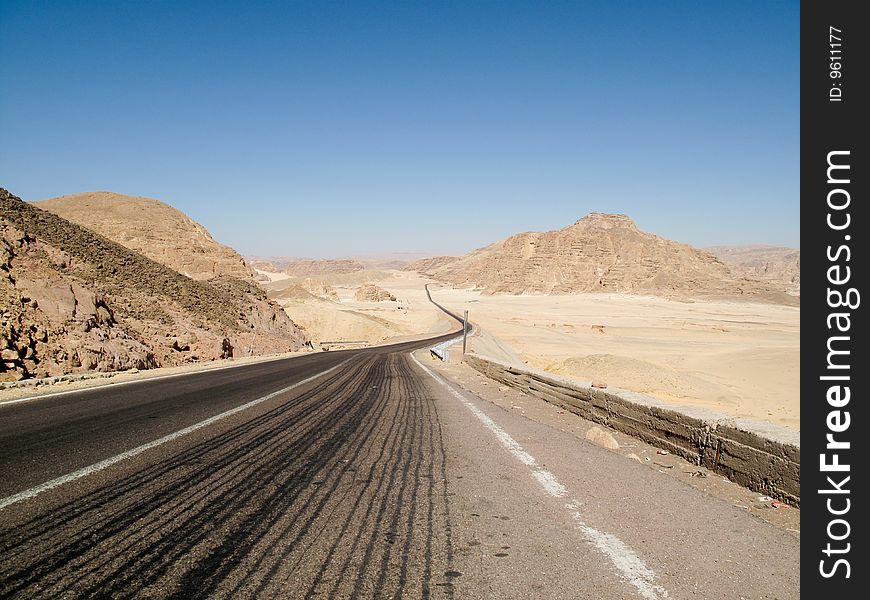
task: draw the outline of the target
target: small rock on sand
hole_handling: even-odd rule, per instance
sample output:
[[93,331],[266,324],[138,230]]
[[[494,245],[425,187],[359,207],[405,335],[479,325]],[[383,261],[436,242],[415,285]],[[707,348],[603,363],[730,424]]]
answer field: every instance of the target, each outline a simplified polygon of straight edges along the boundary
[[619,449],[619,444],[613,436],[609,433],[596,426],[587,431],[586,436],[585,436],[587,440],[597,445],[613,450]]

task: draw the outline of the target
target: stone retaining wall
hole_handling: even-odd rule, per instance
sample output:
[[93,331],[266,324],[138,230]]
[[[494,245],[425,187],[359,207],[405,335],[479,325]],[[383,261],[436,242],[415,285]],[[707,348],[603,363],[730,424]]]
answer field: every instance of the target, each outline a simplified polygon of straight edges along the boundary
[[645,395],[618,389],[599,389],[536,370],[515,367],[473,354],[465,354],[465,362],[488,377],[542,399],[587,419],[636,437],[727,477],[738,484],[796,505],[800,503],[800,450],[798,433],[772,425],[735,418],[705,410],[669,406]]

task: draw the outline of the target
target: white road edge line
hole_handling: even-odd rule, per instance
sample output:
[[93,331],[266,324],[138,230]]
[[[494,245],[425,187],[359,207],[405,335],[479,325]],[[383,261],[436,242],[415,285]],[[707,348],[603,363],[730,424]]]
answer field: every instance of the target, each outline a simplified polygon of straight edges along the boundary
[[[645,600],[658,600],[671,598],[666,590],[655,583],[657,576],[634,551],[613,534],[602,532],[586,524],[579,510],[580,505],[576,500],[572,500],[564,505],[579,529],[593,545],[609,559],[626,581],[635,587]],[[412,360],[430,376],[469,409],[495,436],[508,451],[521,462],[532,469],[531,475],[549,495],[557,498],[566,496],[568,491],[551,472],[539,466],[535,458],[524,450],[509,434],[441,377],[420,362],[410,353]]]
[[[217,367],[211,367],[178,373],[139,378],[125,381],[112,381],[112,377],[88,379],[84,381],[100,382],[98,384],[74,389],[35,395],[22,398],[4,401],[0,402],[0,407],[20,403],[78,393],[86,393],[91,391],[140,383],[220,371],[254,365],[264,364],[296,357],[278,357],[259,361],[255,361]],[[115,372],[120,376],[126,372]]]
[[0,499],[0,510],[18,502],[34,497],[41,493],[104,469],[112,465],[140,454],[148,450],[179,438],[235,414],[257,405],[330,373],[340,368],[350,361],[353,356],[333,367],[271,393],[187,427],[170,434],[99,462],[51,480],[8,497]]

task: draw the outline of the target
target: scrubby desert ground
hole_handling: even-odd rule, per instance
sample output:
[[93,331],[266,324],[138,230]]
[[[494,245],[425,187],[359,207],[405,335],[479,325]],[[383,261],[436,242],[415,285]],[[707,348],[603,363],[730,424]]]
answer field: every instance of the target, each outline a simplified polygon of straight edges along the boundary
[[[759,419],[798,430],[800,421],[799,354],[799,308],[758,302],[726,301],[681,301],[624,294],[583,294],[556,296],[483,295],[479,292],[452,288],[435,283],[429,286],[435,299],[454,310],[468,309],[472,321],[483,329],[483,337],[471,339],[472,350],[505,361],[522,362],[532,367],[583,380],[602,380],[610,386],[641,392],[672,404],[704,407],[735,416]],[[399,271],[372,271],[334,277],[330,282],[341,302],[313,301],[301,302],[281,301],[292,318],[305,326],[313,340],[362,339],[375,343],[421,333],[444,331],[449,325],[426,299],[423,285],[429,281],[414,273]],[[355,302],[354,290],[365,282],[373,282],[396,295],[396,302]]]

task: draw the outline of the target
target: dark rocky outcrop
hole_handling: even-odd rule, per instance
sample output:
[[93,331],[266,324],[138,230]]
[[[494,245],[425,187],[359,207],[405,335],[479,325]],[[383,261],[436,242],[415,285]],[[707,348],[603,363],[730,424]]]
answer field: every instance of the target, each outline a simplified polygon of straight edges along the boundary
[[227,354],[223,341],[257,354],[300,349],[307,341],[306,336],[255,282],[224,275],[207,282],[194,280],[83,227],[21,201],[4,189],[0,191],[0,381],[94,370],[106,371],[145,368],[218,358]]

